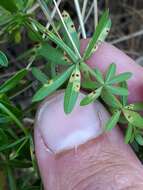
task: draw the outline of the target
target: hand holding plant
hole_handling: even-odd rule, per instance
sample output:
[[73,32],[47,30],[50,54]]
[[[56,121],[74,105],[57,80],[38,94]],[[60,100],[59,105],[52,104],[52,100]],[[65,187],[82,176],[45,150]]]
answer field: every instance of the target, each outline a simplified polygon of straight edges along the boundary
[[[42,184],[39,178],[36,163],[36,156],[45,189],[70,189],[106,189],[129,188],[142,189],[143,185],[141,179],[142,173],[142,167],[135,155],[127,144],[130,143],[140,158],[143,142],[143,138],[142,134],[143,122],[142,112],[143,108],[142,87],[142,73],[143,69],[135,64],[130,58],[114,47],[104,42],[111,28],[111,20],[109,14],[109,10],[100,13],[100,18],[98,22],[97,1],[93,1],[95,30],[90,39],[86,39],[85,16],[85,10],[88,2],[85,0],[81,12],[78,0],[73,0],[80,26],[75,28],[74,23],[68,12],[63,10],[62,14],[59,8],[60,0],[8,0],[6,1],[0,1],[0,39],[1,43],[8,45],[13,43],[18,47],[26,39],[27,47],[22,47],[22,54],[17,56],[18,50],[13,60],[13,48],[15,51],[15,45],[10,48],[6,46],[6,52],[0,50],[0,66],[2,71],[8,72],[11,65],[17,67],[16,71],[2,75],[2,79],[10,75],[7,80],[1,81],[0,90],[0,165],[7,177],[8,181],[8,187],[13,190],[33,190],[42,189]],[[46,20],[39,18],[37,14],[37,9],[41,9]],[[35,123],[34,134],[35,140],[33,143],[33,128],[35,113],[38,109],[38,111]],[[27,95],[25,102],[23,94],[30,89],[31,94]],[[44,101],[39,108],[37,108],[40,101]],[[122,129],[125,137],[123,137],[119,127]]]
[[[86,107],[76,107],[72,113],[65,117],[65,113],[63,111],[63,95],[55,94],[55,98],[53,97],[45,102],[40,108],[39,113],[40,114],[36,123],[35,134],[36,150],[38,162],[43,181],[46,189],[58,186],[62,189],[72,189],[73,187],[76,189],[82,189],[86,187],[89,189],[94,189],[98,188],[103,189],[118,189],[123,188],[125,189],[129,187],[142,190],[143,186],[141,178],[142,174],[142,166],[129,146],[130,145],[125,145],[122,133],[118,126],[111,131],[106,133],[103,132],[103,127],[109,119],[109,116],[104,108],[98,103],[91,104]],[[129,88],[129,101],[142,101],[142,93],[140,88],[142,85],[142,67],[138,66],[135,62],[118,49],[106,43],[105,43],[100,46],[98,50],[87,63],[94,69],[97,65],[104,74],[113,59],[117,64],[117,74],[123,70],[132,72],[135,78],[132,77],[128,82]],[[93,128],[95,132],[93,132],[96,138],[92,140],[93,138],[90,134],[89,141],[82,145],[79,146],[75,144],[82,144],[89,133]],[[76,148],[63,152],[59,152],[62,144],[74,147]],[[87,42],[82,41],[82,49],[86,46]],[[50,154],[54,150],[60,153],[58,154]],[[54,180],[51,181],[50,175],[52,174]],[[50,146],[50,152],[47,150]],[[103,136],[99,134],[104,133]],[[51,108],[53,112],[50,112]],[[54,130],[52,126],[55,126]],[[78,139],[76,137],[78,133]]]

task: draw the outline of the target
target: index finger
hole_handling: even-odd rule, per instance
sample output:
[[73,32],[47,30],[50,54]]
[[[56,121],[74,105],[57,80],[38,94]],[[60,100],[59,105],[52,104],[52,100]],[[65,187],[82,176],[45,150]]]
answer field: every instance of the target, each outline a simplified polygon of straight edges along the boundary
[[[94,68],[94,67],[98,66],[98,67],[103,73],[107,70],[108,66],[112,63],[115,63],[117,66],[117,73],[130,72],[133,74],[131,79],[128,80],[129,90],[129,102],[143,101],[143,68],[135,63],[136,62],[120,50],[117,48],[107,43],[103,43],[87,62],[87,64]],[[84,50],[88,42],[88,40],[82,40],[81,43],[81,53]]]

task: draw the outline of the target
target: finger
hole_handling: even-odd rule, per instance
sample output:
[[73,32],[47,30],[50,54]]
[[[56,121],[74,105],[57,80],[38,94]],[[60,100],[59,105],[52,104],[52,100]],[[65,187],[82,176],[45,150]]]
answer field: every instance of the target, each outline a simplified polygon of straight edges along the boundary
[[[70,116],[66,116],[63,110],[63,99],[64,95],[63,92],[58,92],[60,93],[46,100],[41,106],[37,114],[37,119],[35,125],[35,142],[36,154],[40,171],[44,185],[45,190],[81,190],[86,189],[90,190],[97,189],[104,189],[108,190],[115,189],[128,189],[129,187],[133,187],[138,190],[143,188],[142,179],[143,172],[142,171],[142,166],[128,145],[124,145],[122,135],[117,127],[111,132],[98,137],[103,132],[103,128],[109,117],[108,113],[102,105],[98,102],[85,107],[80,107],[78,104]],[[83,98],[83,94],[80,95],[79,99]]]
[[[133,73],[133,74],[132,78],[128,81],[129,89],[129,100],[130,102],[137,101],[143,101],[143,68],[135,63],[131,58],[121,51],[115,47],[107,43],[103,43],[93,55],[87,62],[90,66],[94,67],[98,66],[99,69],[104,72],[106,71],[108,67],[111,63],[115,63],[117,66],[117,73],[129,72]],[[81,51],[83,52],[89,40],[85,40],[81,42]]]

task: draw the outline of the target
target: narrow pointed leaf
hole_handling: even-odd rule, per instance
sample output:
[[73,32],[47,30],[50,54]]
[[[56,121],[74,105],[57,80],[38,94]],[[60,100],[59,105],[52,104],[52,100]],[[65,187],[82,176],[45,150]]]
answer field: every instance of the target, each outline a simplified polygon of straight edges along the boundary
[[25,77],[27,75],[28,71],[27,69],[23,69],[19,71],[13,76],[0,86],[0,93],[4,93],[10,90],[16,86],[18,83],[19,85],[19,81]]
[[139,134],[138,133],[135,137],[136,140],[139,145],[143,146],[143,137]]
[[[71,37],[76,46],[79,51],[80,49],[80,43],[77,31],[76,30],[73,22],[68,13],[69,12],[63,11],[62,15],[63,17],[63,19],[70,35],[71,35]],[[69,36],[68,38],[67,33],[64,32],[64,40],[68,46],[72,49],[73,49],[73,46],[69,40]]]
[[112,65],[111,63],[106,73],[105,80],[106,83],[115,75],[116,71],[116,66],[113,62]]
[[87,71],[87,67],[86,69],[85,64],[80,64],[80,70],[84,79],[86,80],[84,81],[91,81],[91,79],[90,74],[88,69]]
[[36,162],[35,153],[34,155],[35,149],[33,139],[31,135],[30,134],[29,140],[30,148],[30,152],[33,168],[34,166],[35,171],[37,171],[37,167]]
[[8,61],[6,56],[1,50],[0,53],[0,66],[7,67],[8,65]]
[[8,115],[12,120],[13,121],[14,121],[21,130],[26,134],[26,130],[21,122],[14,114],[15,113],[10,112],[12,111],[8,109],[4,104],[0,103],[0,110],[4,113]]
[[5,114],[0,114],[0,125],[3,124],[7,124],[11,122],[11,121],[10,117]]
[[1,147],[0,145],[0,152],[10,149],[22,143],[27,137],[23,137],[11,143],[2,145]]
[[39,69],[35,67],[34,68],[33,66],[32,71],[33,76],[43,84],[47,83],[48,79],[48,77]]
[[104,89],[103,91],[102,89],[101,97],[106,104],[114,108],[122,108],[122,105],[118,99],[106,89]]
[[119,124],[122,124],[127,125],[128,123],[128,122],[124,115],[121,115],[119,120]]
[[5,9],[13,13],[15,13],[17,10],[16,1],[15,0],[11,0],[3,1],[5,0],[0,0],[0,6],[1,6]]
[[8,137],[4,130],[0,128],[0,144],[3,145],[1,144],[6,144],[8,141]]
[[93,90],[99,87],[100,85],[101,84],[91,81],[83,81],[81,85],[83,89],[86,89]]
[[84,56],[84,60],[87,60],[96,50],[99,44],[104,41],[107,36],[109,31],[111,27],[111,21],[109,17],[109,12],[108,10],[104,12],[99,22],[99,23],[96,28],[95,33],[94,33],[92,38],[89,43],[86,49],[85,48]]
[[95,69],[94,70],[94,71],[96,75],[96,80],[102,84],[104,84],[104,81],[103,76],[99,69],[97,68]]
[[93,102],[101,95],[102,87],[100,87],[100,88],[95,90],[89,94],[83,99],[82,100],[80,103],[81,107],[82,106],[89,104]]
[[109,131],[115,127],[119,119],[121,113],[122,112],[118,110],[118,111],[115,112],[109,120],[106,125],[106,131]]
[[37,53],[38,56],[42,56],[43,57],[47,60],[53,62],[55,64],[65,65],[69,64],[69,62],[67,58],[66,58],[64,54],[61,50],[62,49],[57,48],[53,48],[52,46],[47,43],[48,44],[42,44],[40,48],[38,48]]
[[76,67],[73,71],[69,80],[69,82],[65,92],[64,103],[64,110],[66,114],[67,112],[67,114],[71,112],[72,111],[77,100],[80,88],[80,84],[81,76],[79,69],[79,68],[77,65]]
[[25,138],[25,141],[19,145],[20,146],[16,148],[15,151],[11,156],[11,160],[13,160],[19,156],[21,150],[24,148],[28,141],[28,137],[26,140]]
[[[122,103],[124,106],[127,105],[128,99],[128,95],[124,95],[120,97],[120,99]],[[128,90],[128,85],[126,81],[125,81],[121,83],[120,82],[120,86]]]
[[[15,106],[10,102],[8,102],[4,100],[0,100],[0,104],[1,103],[8,109],[18,118],[22,118],[23,114],[21,110],[19,109],[17,109],[19,108]],[[3,112],[3,111],[2,110],[2,112]]]
[[60,39],[55,35],[51,32],[48,32],[48,38],[55,43],[68,54],[71,59],[74,63],[78,63],[77,62],[79,58],[74,51],[65,44],[62,39]]
[[127,109],[135,111],[143,111],[143,102],[135,102],[137,103],[130,104],[124,107]]
[[129,143],[132,137],[133,127],[129,122],[127,129],[126,129],[125,142],[127,145]]
[[116,86],[109,86],[109,84],[106,88],[113,94],[118,95],[122,95],[127,96],[128,94],[128,90],[124,88]]
[[108,83],[109,84],[113,84],[122,82],[127,80],[131,78],[132,74],[133,73],[127,72],[120,74],[112,78]]
[[140,117],[142,116],[137,113],[137,112],[125,109],[123,109],[124,116],[125,116],[129,123],[139,128],[143,128],[143,117]]
[[47,83],[42,86],[37,92],[34,96],[32,100],[34,102],[40,101],[40,100],[44,99],[44,98],[52,93],[62,85],[68,78],[73,70],[74,66],[71,66],[71,67],[64,72],[64,73],[59,76],[58,75],[55,79],[51,80]]

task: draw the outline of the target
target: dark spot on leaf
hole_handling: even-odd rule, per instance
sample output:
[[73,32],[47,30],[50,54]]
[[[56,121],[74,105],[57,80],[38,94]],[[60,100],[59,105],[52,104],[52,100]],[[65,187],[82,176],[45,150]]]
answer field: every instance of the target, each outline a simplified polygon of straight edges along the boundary
[[62,16],[66,18],[67,17],[69,16],[65,13],[63,13]]
[[84,74],[86,74],[86,71],[83,71]]
[[79,85],[76,85],[77,88],[79,88]]
[[69,60],[66,58],[63,59],[67,62]]

